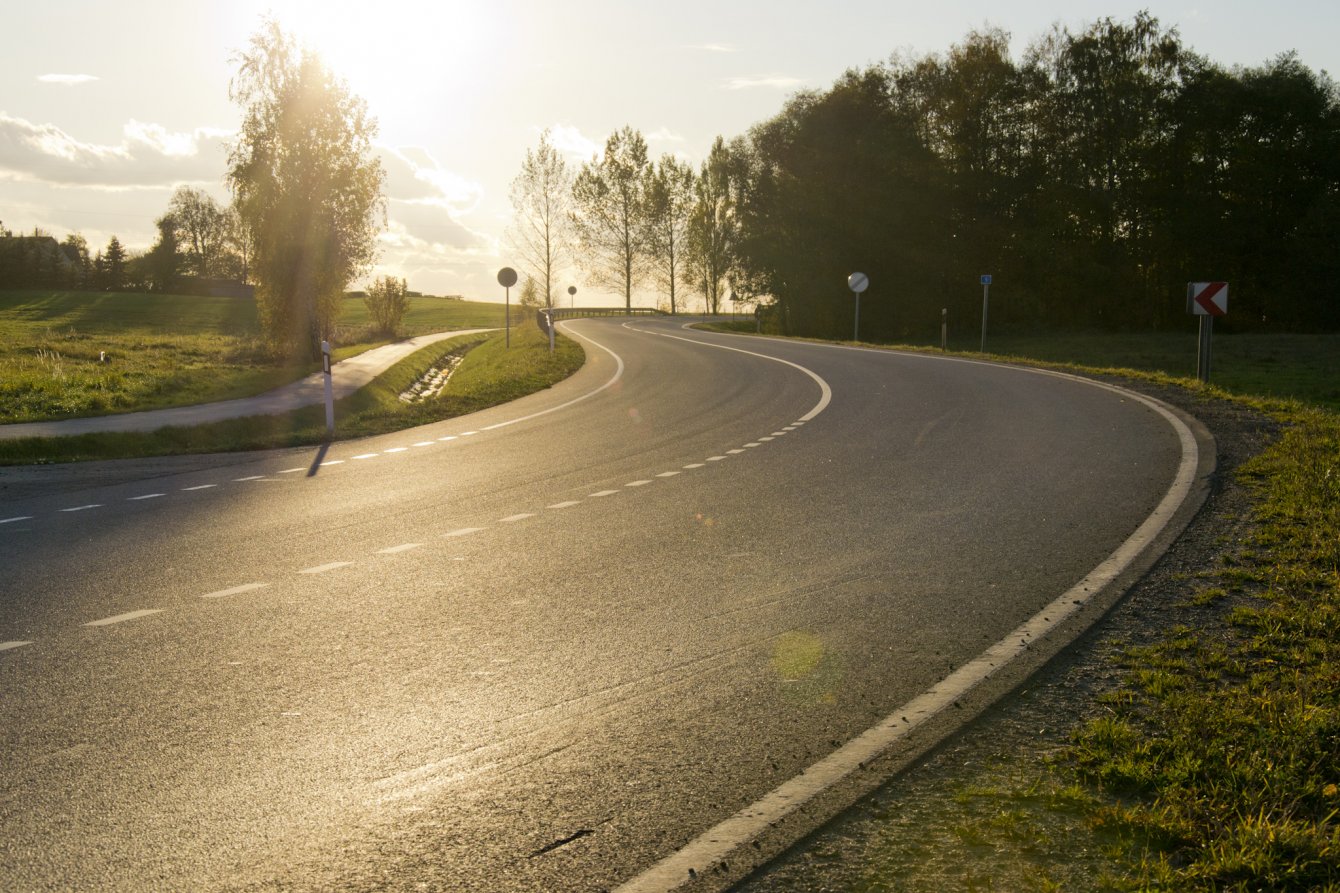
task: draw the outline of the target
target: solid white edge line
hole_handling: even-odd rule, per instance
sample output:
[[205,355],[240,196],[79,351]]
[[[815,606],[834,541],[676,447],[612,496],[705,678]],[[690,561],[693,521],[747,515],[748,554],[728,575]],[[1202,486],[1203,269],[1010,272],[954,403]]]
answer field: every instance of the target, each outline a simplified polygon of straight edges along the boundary
[[1154,399],[1108,384],[1048,370],[1030,370],[1082,382],[1136,400],[1161,415],[1172,426],[1182,446],[1182,458],[1173,481],[1155,510],[1111,555],[1075,585],[977,657],[852,740],[758,800],[703,833],[683,847],[615,889],[615,893],[646,893],[675,890],[691,880],[689,869],[701,874],[764,831],[879,755],[918,726],[945,709],[1028,650],[1031,641],[1057,627],[1084,606],[1119,575],[1163,531],[1191,492],[1199,463],[1199,451],[1193,433],[1169,408]]
[[[567,322],[560,322],[557,327],[576,338],[590,343],[607,353],[615,360],[616,369],[612,377],[600,386],[573,399],[559,405],[524,416],[481,428],[482,431],[491,431],[536,418],[561,410],[588,399],[612,386],[620,380],[624,372],[625,366],[621,357],[609,348],[587,336],[578,334],[570,329]],[[466,436],[477,432],[466,432],[461,436]]]
[[159,613],[163,610],[161,609],[143,609],[134,611],[81,624],[86,627],[99,627],[106,626],[137,619]]
[[18,648],[33,644],[31,641],[9,641],[7,642],[0,642],[0,651],[4,651]]
[[0,524],[4,524],[17,522],[27,520],[31,520],[35,516],[17,516],[4,519],[0,519]]

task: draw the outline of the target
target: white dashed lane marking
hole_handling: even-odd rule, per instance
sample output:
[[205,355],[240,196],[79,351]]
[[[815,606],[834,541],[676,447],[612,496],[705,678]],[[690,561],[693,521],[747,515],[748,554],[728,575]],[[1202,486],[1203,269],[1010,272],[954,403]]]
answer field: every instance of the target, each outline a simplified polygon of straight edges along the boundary
[[[728,457],[724,455],[718,455],[716,456],[707,457],[706,461],[710,462],[723,461]],[[735,452],[743,452],[741,451],[732,451]]]
[[392,453],[396,453],[408,451],[408,447],[397,447],[393,448],[387,448],[384,452],[388,454]]
[[86,505],[62,509],[59,511],[64,512],[76,512],[103,507],[102,504],[89,504]]
[[422,543],[406,543],[403,544],[378,550],[375,554],[381,554],[386,555],[399,553],[422,547]]
[[91,627],[101,627],[120,623],[137,619],[155,614],[160,613],[162,609],[142,609],[86,623],[82,626]]
[[308,568],[298,571],[298,573],[305,574],[318,574],[353,565],[353,562],[347,561],[333,562]]
[[772,436],[765,436],[758,439],[761,442],[766,442],[771,441],[776,438]]
[[33,644],[31,641],[10,641],[6,642],[0,642],[0,651],[5,651]]
[[5,524],[27,520],[31,520],[34,516],[16,516],[4,519],[0,519],[0,524]]
[[512,523],[529,518],[534,517],[534,513],[519,513],[499,519],[499,523]]
[[245,593],[268,587],[270,583],[256,582],[241,585],[230,588],[209,593],[202,595],[201,598],[221,598]]
[[655,475],[655,477],[662,478],[667,478],[675,476],[681,473],[681,471],[676,470],[674,471],[668,471],[659,473]]
[[458,438],[454,435],[449,435],[442,437],[438,438],[438,441],[445,442],[452,441]]
[[464,437],[477,435],[479,431],[466,431],[468,432],[463,432],[460,436]]
[[277,473],[281,474],[288,474],[306,471],[307,467],[298,467],[282,470]]
[[426,447],[435,445],[435,441],[426,441],[413,444],[413,446],[418,447]]
[[357,455],[353,456],[352,459],[357,460],[364,460],[374,458],[381,454],[373,452],[375,453],[369,453]]
[[233,479],[234,482],[246,482],[259,480],[265,477],[265,475],[253,475],[250,476]]
[[591,494],[591,498],[604,497],[617,494],[620,491],[614,490],[603,490],[595,493]]
[[480,527],[467,527],[451,531],[443,535],[444,537],[449,538],[459,537],[469,535],[487,529]]
[[757,442],[750,442],[743,445],[744,447],[749,448],[754,448],[760,446],[761,444]]
[[638,480],[627,483],[625,486],[630,488],[644,486],[652,483],[652,480]]
[[737,448],[735,449],[731,449],[726,452],[730,455],[734,455],[739,454],[745,451],[742,449]]
[[127,501],[138,501],[158,498],[167,495],[163,493],[152,493],[128,498]]
[[682,467],[687,470],[691,469],[695,469],[705,467],[703,463],[691,463]]
[[202,490],[216,487],[216,484],[203,484],[190,487],[182,488],[182,492],[186,492]]
[[548,506],[549,509],[563,509],[574,506],[579,505],[581,501],[566,501]]
[[323,467],[327,466],[331,466],[340,464],[344,464],[344,460],[328,460],[319,464]]

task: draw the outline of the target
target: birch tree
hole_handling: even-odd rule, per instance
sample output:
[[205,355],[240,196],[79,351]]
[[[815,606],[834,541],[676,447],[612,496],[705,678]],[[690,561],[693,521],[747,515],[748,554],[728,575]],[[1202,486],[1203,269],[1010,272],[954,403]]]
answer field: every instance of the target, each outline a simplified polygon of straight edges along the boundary
[[542,286],[545,306],[552,307],[554,282],[557,272],[571,261],[572,192],[573,176],[565,161],[550,141],[550,132],[547,128],[541,135],[539,145],[535,150],[528,150],[520,172],[511,184],[511,199],[514,215],[509,237],[524,269]]

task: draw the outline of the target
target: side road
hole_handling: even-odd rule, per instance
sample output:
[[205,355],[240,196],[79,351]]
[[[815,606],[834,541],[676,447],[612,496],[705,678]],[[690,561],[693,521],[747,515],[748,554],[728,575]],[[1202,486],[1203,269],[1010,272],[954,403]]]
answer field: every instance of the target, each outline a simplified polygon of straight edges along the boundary
[[[183,407],[75,419],[0,425],[0,439],[65,436],[97,432],[150,431],[169,426],[190,426],[249,416],[282,414],[306,406],[321,403],[324,399],[323,373],[318,372],[297,381],[256,396]],[[488,328],[475,328],[423,335],[374,349],[334,364],[331,369],[334,398],[338,400],[357,391],[400,360],[429,344],[458,336],[493,331]]]

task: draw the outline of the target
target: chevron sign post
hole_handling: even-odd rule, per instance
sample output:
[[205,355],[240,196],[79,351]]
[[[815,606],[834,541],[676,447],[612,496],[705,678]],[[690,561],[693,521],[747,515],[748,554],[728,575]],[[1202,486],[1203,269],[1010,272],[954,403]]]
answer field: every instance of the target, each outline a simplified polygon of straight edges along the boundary
[[1227,312],[1228,282],[1192,282],[1187,285],[1187,303],[1188,313],[1199,317],[1199,339],[1197,373],[1200,381],[1208,383],[1210,375],[1213,321],[1215,317],[1225,316]]
[[1228,282],[1200,282],[1198,283],[1188,283],[1188,313],[1196,315],[1206,315],[1214,317],[1226,316],[1228,299]]

